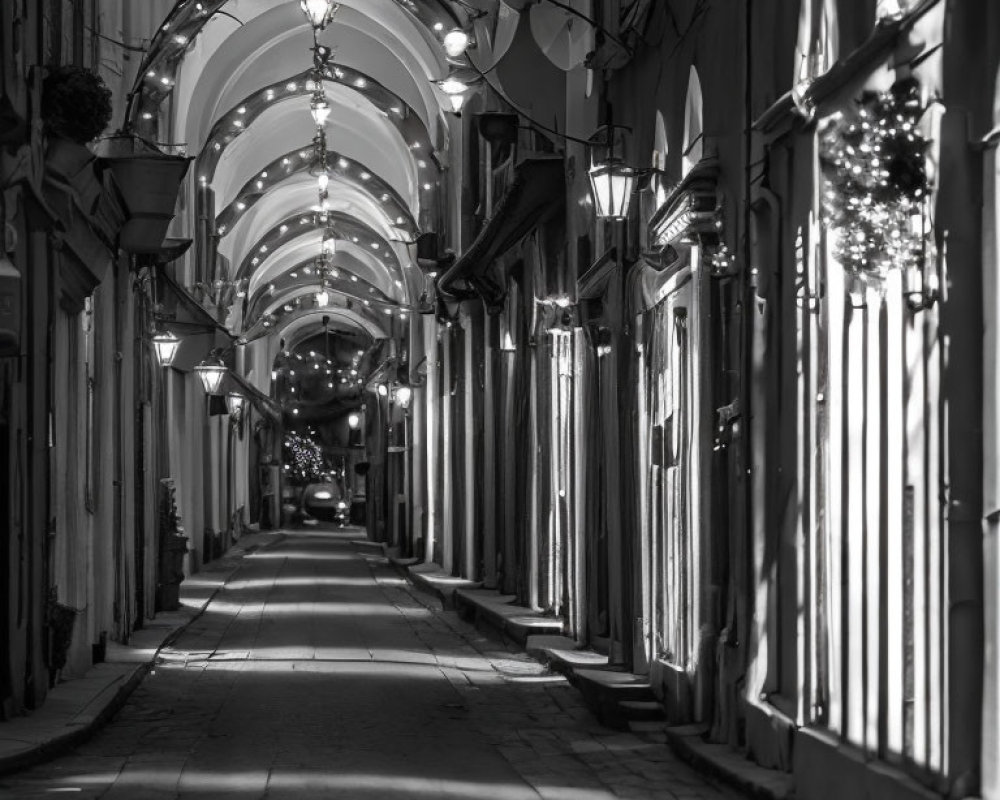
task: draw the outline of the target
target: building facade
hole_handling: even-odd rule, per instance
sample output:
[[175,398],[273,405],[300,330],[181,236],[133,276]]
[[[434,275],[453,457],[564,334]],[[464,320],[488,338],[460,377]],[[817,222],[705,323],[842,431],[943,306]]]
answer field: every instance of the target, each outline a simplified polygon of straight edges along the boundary
[[[314,426],[337,483],[374,540],[438,573],[479,586],[651,685],[671,724],[693,725],[761,766],[791,774],[799,798],[1000,797],[1000,553],[997,548],[997,144],[1000,139],[1000,8],[968,0],[619,0],[342,3],[335,16],[324,3],[244,1],[16,4],[2,16],[2,168],[5,258],[0,273],[0,445],[4,466],[0,691],[5,718],[38,706],[52,682],[77,675],[171,601],[169,586],[223,552],[247,526],[277,527],[296,502],[285,435]],[[101,75],[111,94],[113,135],[86,146],[59,135],[43,100],[45,79],[69,64]],[[179,170],[158,234],[129,235],[139,210],[119,161],[121,138],[145,143],[140,155]],[[156,361],[153,338],[168,331],[181,340],[170,367]],[[612,167],[628,192],[603,199],[594,168]],[[448,30],[470,33],[475,49],[446,56]],[[207,399],[198,373],[215,365],[223,377]],[[186,553],[178,563],[178,516]]]

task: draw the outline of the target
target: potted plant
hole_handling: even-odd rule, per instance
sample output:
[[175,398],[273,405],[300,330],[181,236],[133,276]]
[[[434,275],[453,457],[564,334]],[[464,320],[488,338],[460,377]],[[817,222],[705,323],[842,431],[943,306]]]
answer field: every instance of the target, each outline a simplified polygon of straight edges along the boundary
[[191,160],[188,156],[170,156],[132,133],[124,132],[102,141],[102,160],[113,173],[129,212],[129,218],[120,234],[121,247],[133,253],[152,253],[159,252],[166,237],[168,227],[173,218],[178,193]]

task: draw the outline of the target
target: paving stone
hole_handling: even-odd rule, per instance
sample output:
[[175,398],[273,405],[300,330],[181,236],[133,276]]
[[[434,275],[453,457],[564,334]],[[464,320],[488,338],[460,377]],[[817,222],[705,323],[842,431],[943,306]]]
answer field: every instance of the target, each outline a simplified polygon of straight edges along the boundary
[[115,718],[92,739],[60,759],[0,779],[0,797],[30,800],[73,789],[72,796],[108,800],[227,798],[389,800],[393,798],[496,798],[500,800],[607,800],[614,797],[735,800],[741,795],[720,788],[641,735],[614,733],[593,720],[577,691],[508,642],[486,637],[451,610],[401,581],[386,560],[352,544],[359,530],[291,532],[233,563],[238,567],[202,614],[162,653],[156,667]]

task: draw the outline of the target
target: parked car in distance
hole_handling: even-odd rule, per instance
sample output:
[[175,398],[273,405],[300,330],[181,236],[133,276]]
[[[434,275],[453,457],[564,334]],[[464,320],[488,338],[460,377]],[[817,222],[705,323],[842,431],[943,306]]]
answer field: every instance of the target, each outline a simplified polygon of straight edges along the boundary
[[349,513],[349,505],[340,487],[334,481],[309,484],[304,491],[302,505],[305,511],[316,519],[329,522],[345,523]]

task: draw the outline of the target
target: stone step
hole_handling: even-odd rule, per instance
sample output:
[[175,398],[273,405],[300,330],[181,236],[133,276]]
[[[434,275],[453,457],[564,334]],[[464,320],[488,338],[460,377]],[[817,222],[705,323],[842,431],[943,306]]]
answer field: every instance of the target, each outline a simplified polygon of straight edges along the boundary
[[482,583],[453,576],[445,572],[439,565],[432,563],[413,563],[406,568],[406,572],[416,587],[440,599],[445,608],[455,608],[455,592],[460,589],[478,589]]
[[524,645],[529,637],[535,635],[560,635],[563,630],[563,621],[557,618],[545,616],[523,607],[514,605],[515,596],[499,594],[496,590],[462,588],[454,591],[454,603],[461,617],[468,621],[492,627],[509,637],[519,644]]
[[575,669],[569,678],[580,690],[588,706],[602,724],[621,730],[627,730],[631,711],[622,703],[631,702],[647,703],[656,701],[649,681],[645,677],[610,669]]

